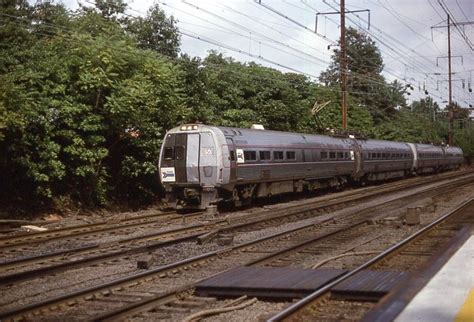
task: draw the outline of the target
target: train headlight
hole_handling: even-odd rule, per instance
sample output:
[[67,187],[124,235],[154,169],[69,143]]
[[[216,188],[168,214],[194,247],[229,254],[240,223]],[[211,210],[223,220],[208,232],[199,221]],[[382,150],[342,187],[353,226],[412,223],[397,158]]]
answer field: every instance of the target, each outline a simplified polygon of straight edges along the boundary
[[198,129],[198,125],[182,125],[180,128],[181,131],[185,131],[196,130]]

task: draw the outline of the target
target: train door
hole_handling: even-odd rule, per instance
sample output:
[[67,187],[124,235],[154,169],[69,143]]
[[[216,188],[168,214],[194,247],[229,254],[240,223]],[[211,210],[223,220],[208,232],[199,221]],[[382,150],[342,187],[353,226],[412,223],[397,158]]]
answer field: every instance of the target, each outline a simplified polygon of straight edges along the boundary
[[356,178],[360,178],[363,174],[363,155],[362,151],[361,146],[354,138],[352,145],[353,150],[350,151],[350,156],[352,161],[353,160],[354,162],[354,177]]
[[229,152],[229,157],[230,173],[229,182],[235,182],[236,176],[236,154],[233,140],[232,138],[228,138],[226,139]]
[[356,177],[360,177],[363,171],[362,153],[360,149],[360,147],[357,147],[354,152],[355,154],[355,175]]
[[176,174],[176,183],[187,183],[186,157],[187,134],[180,133],[175,135],[175,139],[174,154],[175,162],[174,162]]

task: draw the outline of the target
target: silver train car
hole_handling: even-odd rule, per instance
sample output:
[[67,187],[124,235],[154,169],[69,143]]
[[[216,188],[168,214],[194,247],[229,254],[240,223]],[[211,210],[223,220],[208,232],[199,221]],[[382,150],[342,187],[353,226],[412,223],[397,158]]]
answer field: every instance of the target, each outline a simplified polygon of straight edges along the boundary
[[221,127],[198,124],[187,124],[172,129],[166,133],[160,153],[159,165],[160,179],[165,191],[165,200],[171,208],[178,208],[204,209],[221,201],[231,201],[237,206],[248,203],[254,198],[265,197],[283,193],[317,190],[323,188],[340,186],[348,182],[364,182],[398,178],[419,173],[435,172],[459,168],[463,161],[463,153],[460,148],[378,140],[362,140],[350,137],[341,138],[337,137],[264,130]]

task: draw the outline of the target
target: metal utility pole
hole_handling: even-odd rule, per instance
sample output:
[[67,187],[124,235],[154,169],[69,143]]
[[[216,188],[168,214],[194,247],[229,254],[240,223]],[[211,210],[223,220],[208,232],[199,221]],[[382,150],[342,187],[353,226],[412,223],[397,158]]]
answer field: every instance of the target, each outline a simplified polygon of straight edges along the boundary
[[342,129],[345,130],[347,129],[347,101],[348,97],[347,88],[347,71],[346,48],[346,39],[345,34],[346,30],[345,25],[345,0],[340,0],[340,22],[341,28],[340,43],[341,41],[340,47],[341,51],[340,60],[340,76],[342,99],[341,105],[342,125]]
[[451,48],[450,25],[450,16],[448,13],[447,18],[448,41],[448,61],[449,89],[448,112],[449,121],[448,136],[448,143],[451,147],[453,144],[453,122],[454,116],[452,102],[452,82],[451,59]]

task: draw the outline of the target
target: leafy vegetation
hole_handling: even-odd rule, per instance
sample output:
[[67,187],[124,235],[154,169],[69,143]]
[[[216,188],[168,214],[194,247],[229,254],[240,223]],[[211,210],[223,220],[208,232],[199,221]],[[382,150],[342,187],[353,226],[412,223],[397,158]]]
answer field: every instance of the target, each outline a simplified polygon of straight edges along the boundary
[[[158,153],[165,131],[183,122],[201,122],[209,124],[246,127],[258,122],[271,129],[312,133],[318,125],[310,110],[315,102],[328,104],[318,116],[325,127],[338,128],[340,123],[337,50],[327,71],[321,74],[322,86],[302,75],[282,72],[253,63],[243,64],[213,51],[204,59],[180,54],[180,39],[175,20],[168,16],[155,4],[145,17],[131,17],[124,14],[126,5],[122,0],[98,0],[95,7],[82,7],[75,12],[69,12],[62,5],[46,2],[33,6],[24,0],[2,1],[0,11],[0,203],[5,206],[39,209],[75,205],[82,207],[94,207],[114,204],[143,205],[157,199],[159,195],[159,184],[156,177]],[[380,53],[371,39],[353,30],[349,30],[350,95],[348,124],[351,129],[363,131],[372,137],[394,140],[441,143],[447,135],[446,114],[429,97],[407,106],[404,96],[405,88],[396,82],[388,83],[381,74],[383,63]],[[456,107],[457,142],[470,157],[474,156],[474,130],[464,110]]]

